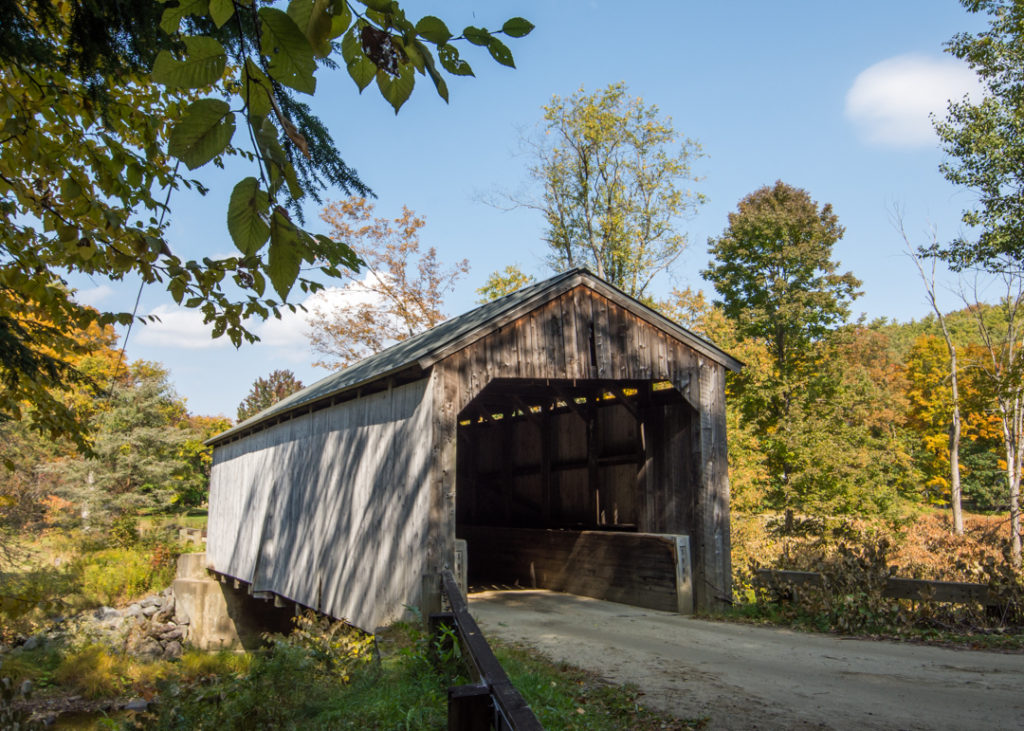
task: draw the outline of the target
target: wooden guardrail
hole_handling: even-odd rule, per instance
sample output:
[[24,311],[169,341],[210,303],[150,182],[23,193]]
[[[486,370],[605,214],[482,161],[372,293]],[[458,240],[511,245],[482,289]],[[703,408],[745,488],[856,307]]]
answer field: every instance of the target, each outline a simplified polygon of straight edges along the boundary
[[[959,582],[951,582],[890,577],[883,591],[884,596],[899,599],[955,603],[968,603],[977,602],[986,605],[990,603],[989,591],[987,586],[983,584]],[[779,586],[791,586],[797,588],[804,586],[823,586],[823,574],[814,572],[762,569],[758,569],[754,571],[756,583],[764,587]]]
[[446,570],[442,574],[442,592],[451,608],[450,612],[430,615],[431,625],[435,627],[443,623],[454,626],[476,680],[473,684],[451,687],[448,691],[448,731],[479,731],[486,729],[521,731],[542,731],[543,728],[526,702],[513,685],[469,612],[467,604],[451,572]]

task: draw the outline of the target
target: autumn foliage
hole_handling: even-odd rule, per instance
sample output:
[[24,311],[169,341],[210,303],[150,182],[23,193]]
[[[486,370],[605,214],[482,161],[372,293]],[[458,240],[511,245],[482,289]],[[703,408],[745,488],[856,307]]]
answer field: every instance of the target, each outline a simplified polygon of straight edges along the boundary
[[401,215],[393,219],[374,216],[374,205],[364,198],[355,197],[329,204],[320,217],[331,226],[331,237],[348,243],[363,262],[359,272],[342,271],[342,281],[346,282],[343,301],[334,304],[314,306],[309,320],[311,345],[320,358],[315,364],[334,369],[346,366],[438,324],[446,318],[442,309],[445,295],[454,289],[455,282],[469,270],[468,259],[447,267],[439,260],[435,246],[422,251],[419,236],[426,222],[404,206]]

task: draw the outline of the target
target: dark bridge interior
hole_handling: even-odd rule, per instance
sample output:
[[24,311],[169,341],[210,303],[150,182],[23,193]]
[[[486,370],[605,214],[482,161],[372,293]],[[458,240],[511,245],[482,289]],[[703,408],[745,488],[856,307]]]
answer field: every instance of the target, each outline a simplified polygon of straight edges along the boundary
[[493,380],[459,415],[456,488],[456,536],[467,541],[470,585],[519,584],[675,609],[675,548],[664,538],[641,534],[657,533],[688,534],[692,523],[696,481],[697,413],[671,384],[645,381]]

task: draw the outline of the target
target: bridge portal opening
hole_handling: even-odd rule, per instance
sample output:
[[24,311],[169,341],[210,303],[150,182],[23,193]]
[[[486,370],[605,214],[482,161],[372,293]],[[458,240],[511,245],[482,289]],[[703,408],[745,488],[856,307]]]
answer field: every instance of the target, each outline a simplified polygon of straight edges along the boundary
[[690,556],[686,538],[691,532],[699,473],[699,419],[696,411],[671,383],[647,381],[502,379],[493,381],[459,414],[456,487],[456,536],[467,542],[469,585],[473,587],[514,585],[550,589],[673,611],[686,611],[690,596]]

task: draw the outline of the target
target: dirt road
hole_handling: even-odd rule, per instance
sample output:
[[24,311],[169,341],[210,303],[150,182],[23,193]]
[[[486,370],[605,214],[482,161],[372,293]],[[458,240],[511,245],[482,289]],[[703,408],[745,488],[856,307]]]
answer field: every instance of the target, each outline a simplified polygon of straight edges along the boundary
[[477,593],[470,596],[471,608],[486,635],[530,645],[549,657],[583,667],[617,683],[632,682],[641,688],[649,705],[686,718],[709,717],[712,729],[1024,729],[1024,655],[969,651],[897,643],[852,639],[705,620],[540,590]]

